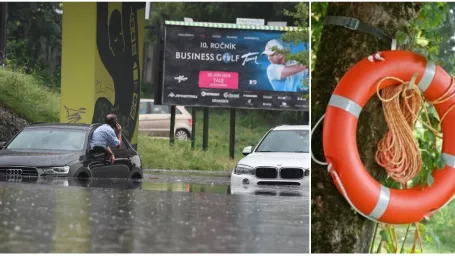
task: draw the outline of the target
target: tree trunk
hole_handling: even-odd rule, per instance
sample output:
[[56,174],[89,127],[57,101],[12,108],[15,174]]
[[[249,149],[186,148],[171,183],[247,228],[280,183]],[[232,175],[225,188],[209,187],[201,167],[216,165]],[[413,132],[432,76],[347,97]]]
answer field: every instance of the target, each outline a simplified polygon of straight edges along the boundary
[[[374,226],[373,222],[355,213],[343,196],[339,193],[328,173],[326,167],[312,162],[311,186],[312,202],[311,248],[313,253],[347,253],[352,252],[367,253],[373,234]],[[370,34],[351,30],[340,26],[326,25],[322,34],[314,71],[312,75],[311,102],[312,122],[313,126],[324,113],[331,95],[338,82],[348,69],[361,59],[378,51],[391,49],[389,44]],[[390,35],[394,35],[399,30],[404,31],[407,25],[417,14],[418,4],[406,3],[337,3],[330,2],[327,8],[326,16],[346,16],[356,18],[366,23],[380,28]],[[380,102],[375,95],[363,109],[359,119],[357,133],[357,142],[362,160],[366,167],[377,178],[384,174],[384,170],[377,165],[374,158],[377,147],[377,143],[386,130],[386,126]],[[312,144],[313,153],[320,159],[324,159],[322,145],[322,131],[319,127],[314,134]]]

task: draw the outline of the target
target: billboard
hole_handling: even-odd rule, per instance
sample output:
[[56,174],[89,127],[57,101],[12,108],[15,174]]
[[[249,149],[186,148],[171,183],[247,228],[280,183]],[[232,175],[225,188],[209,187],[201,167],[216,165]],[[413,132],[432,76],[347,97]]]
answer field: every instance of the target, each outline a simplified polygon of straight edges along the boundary
[[299,29],[294,27],[282,27],[256,26],[197,22],[193,23],[170,21],[165,22],[165,41],[163,87],[162,94],[163,104],[175,105],[267,109],[308,110],[309,80],[309,73],[308,68],[291,60],[287,60],[284,55],[275,53],[272,49],[288,49],[292,54],[307,50],[308,44],[304,43],[296,44],[284,42],[281,38],[284,32]]
[[64,6],[62,54],[62,89],[60,119],[61,123],[104,123],[105,116],[110,113],[116,113],[122,128],[122,134],[136,147],[138,134],[138,118],[143,60],[143,53],[145,13],[145,3],[123,2],[111,2],[79,3],[65,2]]

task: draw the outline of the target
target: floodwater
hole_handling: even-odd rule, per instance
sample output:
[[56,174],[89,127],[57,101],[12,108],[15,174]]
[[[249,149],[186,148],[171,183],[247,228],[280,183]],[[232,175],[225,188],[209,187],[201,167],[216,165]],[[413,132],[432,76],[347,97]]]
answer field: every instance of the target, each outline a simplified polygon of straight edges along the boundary
[[286,187],[234,188],[229,187],[229,177],[177,176],[156,174],[145,176],[143,181],[139,183],[125,180],[93,180],[86,182],[63,179],[46,179],[33,182],[0,182],[0,253],[64,253],[69,252],[86,253],[228,253],[309,253],[309,178],[305,177],[305,185],[301,188]]

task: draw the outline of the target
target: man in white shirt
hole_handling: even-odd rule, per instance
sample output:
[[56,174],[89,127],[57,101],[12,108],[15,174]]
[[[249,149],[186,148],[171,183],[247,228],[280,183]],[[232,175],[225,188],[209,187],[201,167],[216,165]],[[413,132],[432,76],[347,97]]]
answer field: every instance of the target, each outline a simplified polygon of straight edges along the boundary
[[303,87],[303,80],[305,75],[308,76],[308,69],[306,66],[299,64],[295,61],[286,61],[284,55],[273,51],[273,46],[280,50],[284,49],[283,43],[276,39],[272,39],[266,44],[265,49],[262,53],[268,56],[268,58],[271,63],[267,69],[267,75],[270,82],[275,91],[292,92],[298,91],[298,89]]

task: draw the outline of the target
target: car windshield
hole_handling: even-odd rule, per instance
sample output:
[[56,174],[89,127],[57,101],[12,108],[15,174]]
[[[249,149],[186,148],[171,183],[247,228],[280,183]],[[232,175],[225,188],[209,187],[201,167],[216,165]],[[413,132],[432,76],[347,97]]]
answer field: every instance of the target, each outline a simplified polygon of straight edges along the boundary
[[85,136],[86,132],[84,130],[74,129],[46,128],[43,128],[39,128],[25,129],[21,133],[17,135],[14,139],[7,147],[7,149],[34,150],[77,151],[83,150],[84,146]]
[[286,152],[305,153],[309,153],[309,130],[273,130],[268,134],[257,148],[256,152]]

